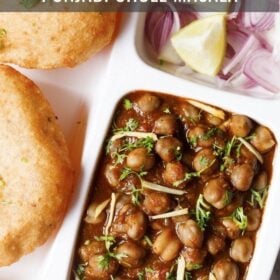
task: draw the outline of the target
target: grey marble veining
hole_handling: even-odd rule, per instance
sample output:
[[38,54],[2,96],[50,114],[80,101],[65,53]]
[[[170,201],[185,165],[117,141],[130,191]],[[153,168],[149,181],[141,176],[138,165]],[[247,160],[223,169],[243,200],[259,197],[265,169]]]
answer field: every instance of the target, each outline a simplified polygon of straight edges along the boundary
[[280,280],[280,254],[279,253],[274,269],[271,279],[272,280]]

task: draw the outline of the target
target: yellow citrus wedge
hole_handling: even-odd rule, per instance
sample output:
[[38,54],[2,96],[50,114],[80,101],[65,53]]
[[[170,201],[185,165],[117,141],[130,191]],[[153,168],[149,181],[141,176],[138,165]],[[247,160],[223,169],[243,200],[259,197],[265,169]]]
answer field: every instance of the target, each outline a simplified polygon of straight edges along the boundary
[[171,41],[174,48],[183,61],[194,70],[200,73],[215,77],[222,67],[226,49],[226,22],[225,15],[218,14],[212,16],[200,19],[193,22],[180,30],[172,36]]

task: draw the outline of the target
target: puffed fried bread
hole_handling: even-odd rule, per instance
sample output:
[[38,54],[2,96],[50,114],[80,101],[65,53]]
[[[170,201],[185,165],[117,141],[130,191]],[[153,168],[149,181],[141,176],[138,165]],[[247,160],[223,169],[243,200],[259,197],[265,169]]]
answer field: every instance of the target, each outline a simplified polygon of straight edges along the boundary
[[72,192],[73,182],[73,172],[70,161],[68,149],[62,132],[57,123],[56,117],[49,104],[43,96],[38,87],[30,80],[9,66],[1,65],[0,70],[0,199],[0,266],[5,266],[17,261],[20,257],[29,253],[45,242],[59,225],[65,213]]
[[115,28],[116,22],[116,13],[78,12],[59,12],[41,13],[37,12],[27,13],[20,12],[16,13],[0,13],[1,46],[0,51],[0,63],[12,63],[26,68],[47,69],[66,67],[72,67],[85,61],[92,55],[96,54],[111,42]]

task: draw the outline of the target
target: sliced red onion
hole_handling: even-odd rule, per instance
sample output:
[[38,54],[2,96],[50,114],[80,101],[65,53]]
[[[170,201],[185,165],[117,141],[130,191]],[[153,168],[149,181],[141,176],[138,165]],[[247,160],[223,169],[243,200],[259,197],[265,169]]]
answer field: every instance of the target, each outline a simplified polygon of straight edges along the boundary
[[227,44],[226,53],[226,58],[231,59],[233,58],[236,52],[235,51],[233,47],[229,44]]
[[250,89],[256,86],[257,84],[257,83],[243,74],[241,70],[240,70],[235,73],[228,79],[224,85],[225,86],[230,86],[235,88],[244,89]]
[[242,28],[246,28],[252,31],[258,31],[256,32],[266,31],[272,28],[274,24],[275,20],[275,14],[271,12],[243,12],[242,15],[241,19],[239,22],[239,26]]
[[263,48],[267,49],[270,52],[274,51],[273,50],[273,48],[271,44],[268,39],[267,39],[263,33],[256,33],[255,35],[261,44]]
[[152,47],[157,53],[160,52],[160,51],[167,41],[170,35],[173,25],[174,21],[174,17],[173,12],[169,11],[165,12],[149,12],[147,15],[145,25],[145,33],[148,40]]
[[189,24],[198,18],[196,13],[192,11],[187,11],[183,12],[180,12],[178,13],[179,15],[181,27],[183,27]]
[[259,42],[254,35],[251,35],[247,40],[243,47],[242,48],[222,70],[223,74],[227,75],[230,72],[238,65],[242,63],[242,62],[248,54],[249,53],[261,47]]
[[280,93],[280,79],[279,81],[280,73],[280,63],[277,63],[270,52],[264,49],[260,49],[251,54],[251,56],[247,58],[244,64],[243,69],[243,73],[249,78],[254,81],[259,85],[271,92],[276,93]]
[[245,44],[248,38],[248,35],[245,33],[239,30],[229,30],[227,36],[227,40],[229,45],[234,49],[235,53],[239,53],[242,48]]

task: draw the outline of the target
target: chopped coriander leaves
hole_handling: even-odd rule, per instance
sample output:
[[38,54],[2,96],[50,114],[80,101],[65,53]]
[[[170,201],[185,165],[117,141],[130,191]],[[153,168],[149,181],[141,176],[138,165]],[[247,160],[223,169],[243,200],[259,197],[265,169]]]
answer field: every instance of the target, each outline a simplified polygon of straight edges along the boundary
[[142,271],[140,272],[137,273],[138,280],[145,280],[145,271]]
[[207,157],[203,156],[201,156],[199,160],[199,162],[202,168],[205,168],[209,166],[209,159]]
[[[152,137],[148,136],[149,137],[141,138],[136,140],[126,139],[123,144],[119,149],[118,151],[112,153],[111,155],[114,160],[114,164],[116,165],[121,164],[123,163],[126,157],[126,153],[134,149],[142,147],[146,148],[149,153],[153,151],[155,141],[154,140]],[[111,142],[110,140],[106,148],[106,153],[108,154],[110,150]]]
[[175,269],[175,264],[173,264],[170,269],[169,272],[166,273],[166,280],[176,280]]
[[181,147],[178,146],[175,150],[175,157],[177,161],[180,161],[182,158],[182,151]]
[[139,206],[142,199],[142,195],[141,194],[142,190],[140,189],[138,189],[134,186],[132,186],[131,189],[131,200],[133,204],[137,206],[138,204]]
[[142,171],[138,172],[132,170],[132,169],[126,167],[124,168],[123,168],[121,172],[120,179],[121,181],[127,178],[129,175],[134,174],[139,177],[141,178],[142,177],[148,174],[147,173],[146,171]]
[[107,250],[105,254],[98,257],[98,265],[101,269],[105,270],[109,268],[110,263],[111,259],[114,259],[119,260],[127,255],[122,254],[118,254],[112,251],[111,248],[116,242],[116,240],[114,236],[106,235],[104,236],[96,237],[94,238],[98,241],[103,241],[105,242],[105,246]]
[[111,250],[110,249],[116,242],[116,240],[114,236],[108,235],[103,235],[105,236],[95,237],[95,240],[99,241],[103,241],[105,242],[105,246],[107,250]]
[[224,132],[220,129],[216,127],[212,127],[214,128],[209,128],[206,133],[202,135],[201,139],[204,140],[208,140],[213,137],[217,135],[222,135],[223,133]]
[[220,171],[225,171],[230,165],[234,163],[234,159],[233,159],[231,154],[232,154],[233,149],[237,148],[239,143],[238,139],[234,136],[231,140],[228,141],[224,147],[220,147],[219,145],[215,144],[213,146],[214,154],[220,158],[221,158],[223,162],[220,167]]
[[84,280],[85,269],[87,265],[87,263],[80,263],[82,264],[78,264],[76,270],[72,271],[74,272],[75,280]]
[[189,137],[188,136],[187,141],[193,149],[194,148],[196,147],[198,143],[199,137],[195,136],[191,136],[193,137]]
[[191,272],[187,271],[185,273],[184,280],[192,280],[192,276]]
[[151,273],[153,273],[154,270],[152,268],[148,267],[146,268],[142,271],[137,273],[138,280],[144,280],[146,275],[146,274]]
[[253,206],[258,205],[262,210],[264,207],[265,203],[268,193],[268,188],[266,187],[260,190],[257,190],[251,189],[251,195],[250,199],[249,204]]
[[147,137],[138,139],[135,141],[134,142],[128,141],[122,146],[121,151],[130,151],[136,148],[143,147],[147,149],[149,153],[153,150],[154,146],[154,142],[155,142],[153,138],[149,136]]
[[126,123],[125,127],[121,128],[114,128],[113,130],[114,134],[126,132],[134,131],[138,128],[139,124],[138,121],[132,118],[130,118]]
[[126,154],[115,152],[112,153],[112,157],[114,160],[114,165],[123,164],[126,157]]
[[246,229],[248,224],[248,220],[246,215],[244,213],[243,207],[237,207],[233,213],[232,213],[231,217],[234,222],[239,228],[243,233]]
[[133,103],[127,98],[126,97],[123,101],[123,107],[126,109],[124,110],[129,110],[133,108]]
[[101,269],[105,270],[109,268],[110,264],[110,261],[113,259],[115,259],[119,261],[123,258],[127,257],[127,255],[120,253],[119,254],[111,251],[107,251],[104,255],[98,257],[98,265]]
[[197,270],[201,268],[203,266],[200,264],[190,263],[186,263],[186,269],[190,271],[195,270]]
[[108,252],[110,251],[107,252],[103,255],[98,257],[98,267],[102,269],[103,270],[107,270],[109,267],[111,259],[116,257],[116,254],[112,252]]
[[207,159],[206,158],[204,159],[207,160],[207,164],[205,160],[205,166],[199,171],[195,172],[193,172],[185,173],[185,174],[184,178],[173,183],[173,186],[176,187],[177,187],[184,182],[191,180],[192,178],[196,178],[201,176],[202,173],[212,166],[215,162],[215,160],[209,163],[209,160]]
[[225,196],[224,199],[224,204],[225,206],[231,203],[233,196],[233,192],[229,190],[226,190]]
[[181,180],[179,180],[173,183],[174,188],[175,187],[177,187],[181,184],[192,179],[193,178],[195,178],[200,177],[201,173],[199,172],[191,172],[189,173],[185,173],[185,175],[183,179]]
[[198,198],[196,203],[195,216],[196,220],[202,231],[205,231],[211,216],[210,208],[206,202],[205,202],[202,194],[200,194]]

